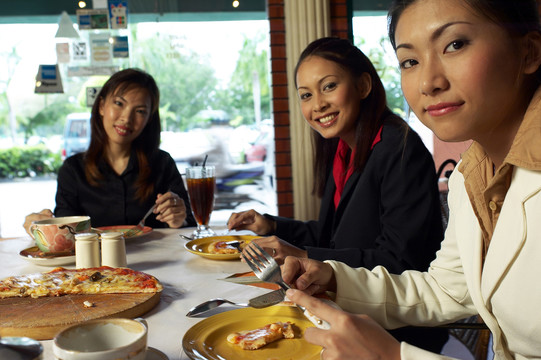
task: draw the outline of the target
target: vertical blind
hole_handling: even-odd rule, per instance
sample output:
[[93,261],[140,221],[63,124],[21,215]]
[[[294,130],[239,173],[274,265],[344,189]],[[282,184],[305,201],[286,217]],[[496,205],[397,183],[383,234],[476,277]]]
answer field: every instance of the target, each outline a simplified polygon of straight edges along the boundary
[[322,37],[330,36],[331,32],[330,17],[330,5],[329,0],[285,0],[284,7],[286,38],[286,45],[290,128],[294,209],[294,218],[300,220],[308,220],[317,219],[320,206],[319,198],[311,194],[313,186],[313,162],[314,150],[312,142],[310,128],[304,119],[300,110],[298,96],[295,87],[294,70],[298,59],[301,53],[310,42]]

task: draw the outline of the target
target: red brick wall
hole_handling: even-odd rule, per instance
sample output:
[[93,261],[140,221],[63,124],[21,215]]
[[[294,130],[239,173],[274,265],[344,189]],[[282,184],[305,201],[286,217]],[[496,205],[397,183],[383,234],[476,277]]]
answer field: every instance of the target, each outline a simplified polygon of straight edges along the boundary
[[[271,67],[273,114],[275,130],[275,148],[276,180],[278,215],[288,217],[294,217],[294,212],[292,178],[289,118],[289,104],[287,90],[286,54],[284,8],[284,0],[267,0],[267,12],[270,24]],[[331,20],[331,35],[343,38],[350,38],[352,33],[351,22],[351,12],[348,6],[349,0],[330,0]]]

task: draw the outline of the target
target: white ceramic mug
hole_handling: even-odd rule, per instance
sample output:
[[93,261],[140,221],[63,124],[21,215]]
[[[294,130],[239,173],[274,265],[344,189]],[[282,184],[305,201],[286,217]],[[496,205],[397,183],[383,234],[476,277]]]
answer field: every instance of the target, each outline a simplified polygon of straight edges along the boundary
[[62,331],[55,336],[53,343],[53,352],[56,359],[71,360],[145,360],[146,356],[147,342],[147,324],[144,319],[138,318],[134,320],[119,318],[104,319],[92,320],[72,326]]

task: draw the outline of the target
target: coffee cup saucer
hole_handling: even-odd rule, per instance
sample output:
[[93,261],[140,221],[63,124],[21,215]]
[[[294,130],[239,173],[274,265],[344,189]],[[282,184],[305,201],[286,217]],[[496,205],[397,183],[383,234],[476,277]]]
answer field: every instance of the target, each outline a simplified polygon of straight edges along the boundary
[[19,252],[19,256],[26,260],[35,264],[35,265],[48,266],[57,266],[75,264],[75,255],[45,257],[41,256],[41,251],[37,246],[33,246],[28,248],[24,249]]
[[147,349],[146,356],[145,360],[169,360],[169,358],[164,353],[157,349],[152,347],[148,347]]

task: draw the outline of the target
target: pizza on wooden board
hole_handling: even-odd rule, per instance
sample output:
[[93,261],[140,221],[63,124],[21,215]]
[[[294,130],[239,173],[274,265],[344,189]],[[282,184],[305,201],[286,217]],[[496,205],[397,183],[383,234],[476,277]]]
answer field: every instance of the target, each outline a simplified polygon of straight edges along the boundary
[[270,343],[283,338],[290,339],[294,338],[295,336],[292,323],[288,322],[275,322],[256,329],[243,331],[232,333],[227,336],[227,341],[232,344],[236,345],[245,350],[256,350]]
[[102,267],[78,269],[67,269],[58,267],[48,272],[13,276],[0,280],[0,298],[21,297],[29,297],[33,298],[74,294],[104,294],[127,293],[154,293],[162,291],[163,287],[156,278],[146,273],[126,268],[114,268],[103,266]]

